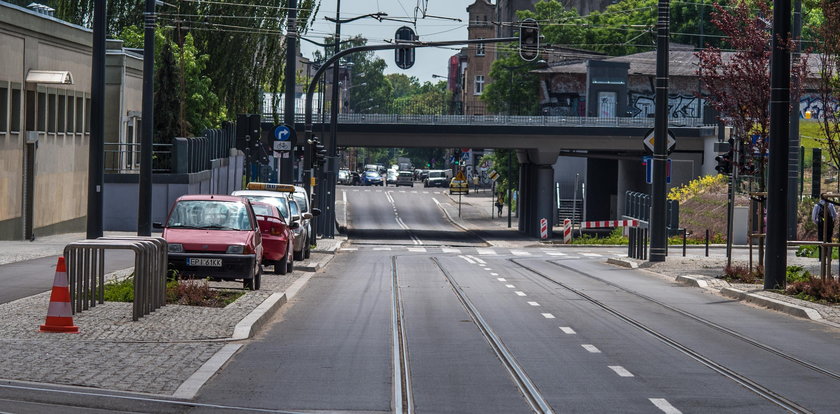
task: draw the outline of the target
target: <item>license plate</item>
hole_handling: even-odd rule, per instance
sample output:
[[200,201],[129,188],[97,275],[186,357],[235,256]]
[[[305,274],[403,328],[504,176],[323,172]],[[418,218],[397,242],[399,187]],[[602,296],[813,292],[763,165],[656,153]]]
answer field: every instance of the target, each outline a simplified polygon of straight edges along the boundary
[[190,266],[195,266],[216,267],[222,267],[222,259],[200,258],[188,258],[186,263]]

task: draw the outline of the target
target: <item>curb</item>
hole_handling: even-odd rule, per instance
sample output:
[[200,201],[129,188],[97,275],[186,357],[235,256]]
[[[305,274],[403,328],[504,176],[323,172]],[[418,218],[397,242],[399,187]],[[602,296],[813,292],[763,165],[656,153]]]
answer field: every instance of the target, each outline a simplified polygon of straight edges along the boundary
[[676,281],[686,285],[708,289],[709,287],[708,283],[704,280],[691,276],[681,275],[676,276]]
[[442,206],[440,202],[439,202],[434,198],[432,198],[435,202],[437,206],[441,209],[447,218],[452,224],[461,229],[468,232],[471,231],[463,225],[459,223],[454,220],[446,209],[446,208]]
[[788,303],[771,298],[733,288],[723,288],[719,292],[724,296],[759,305],[764,307],[782,312],[794,316],[817,321],[821,321],[823,318],[816,310]]
[[287,302],[286,294],[277,292],[271,295],[247,315],[235,326],[233,335],[225,340],[243,340],[252,337],[257,330],[262,327],[271,316],[281,307]]
[[607,264],[611,264],[627,268],[634,269],[638,269],[639,265],[635,262],[628,260],[616,258],[608,258],[606,262]]

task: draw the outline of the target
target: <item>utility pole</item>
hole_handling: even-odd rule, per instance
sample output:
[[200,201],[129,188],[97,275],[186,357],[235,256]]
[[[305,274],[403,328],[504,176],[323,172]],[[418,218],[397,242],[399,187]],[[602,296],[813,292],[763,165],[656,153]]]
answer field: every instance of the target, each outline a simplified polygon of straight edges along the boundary
[[[797,207],[799,199],[797,189],[799,185],[800,177],[800,172],[803,167],[800,162],[801,159],[800,150],[799,117],[799,107],[798,103],[800,99],[798,91],[792,97],[792,105],[790,115],[790,127],[788,157],[789,172],[788,177],[788,188],[787,207],[789,214],[787,222],[787,240],[797,240]],[[794,0],[793,29],[793,39],[796,43],[792,61],[795,62],[799,60],[801,49],[801,44],[800,40],[802,28],[801,12],[802,5],[801,0]],[[804,80],[799,80],[801,85]]]
[[764,289],[784,289],[786,284],[787,242],[786,238],[787,218],[790,212],[786,209],[788,188],[788,156],[790,132],[790,51],[787,47],[791,30],[791,0],[774,0],[774,11],[771,64],[771,87],[769,148],[767,222],[767,247],[766,251]]
[[105,70],[106,26],[106,0],[95,0],[93,22],[93,48],[91,78],[91,124],[89,153],[87,223],[86,236],[89,240],[103,236],[103,203],[104,169],[104,93],[105,84],[104,75]]
[[649,259],[652,263],[665,261],[667,247],[666,222],[666,173],[668,133],[668,111],[669,39],[670,9],[669,0],[659,0],[658,8],[655,101],[654,149],[652,159],[653,173],[652,182],[652,205],[650,218],[651,234]]
[[[286,61],[284,85],[284,122],[290,129],[294,130],[295,126],[295,94],[296,72],[297,48],[297,30],[296,26],[297,12],[297,0],[288,0],[288,7],[286,41]],[[293,175],[295,158],[292,151],[288,152],[284,152],[283,156],[289,158],[281,158],[280,163],[279,182],[289,184],[293,183]],[[292,134],[291,141],[292,149],[297,144],[295,134]]]
[[144,19],[145,23],[144,44],[142,122],[141,158],[140,163],[139,190],[138,223],[137,236],[151,236],[152,182],[152,170],[154,119],[154,52],[156,17],[155,12],[156,0],[145,0]]
[[[330,133],[330,138],[327,144],[327,156],[323,171],[321,193],[321,197],[324,201],[322,212],[323,216],[322,223],[323,234],[325,238],[334,238],[334,225],[335,221],[334,212],[336,179],[335,168],[335,163],[337,155],[337,126],[339,94],[339,87],[338,89],[340,60],[337,60],[333,66],[332,88],[331,92]],[[340,17],[340,0],[336,0],[335,34],[334,55],[340,53],[341,22]]]

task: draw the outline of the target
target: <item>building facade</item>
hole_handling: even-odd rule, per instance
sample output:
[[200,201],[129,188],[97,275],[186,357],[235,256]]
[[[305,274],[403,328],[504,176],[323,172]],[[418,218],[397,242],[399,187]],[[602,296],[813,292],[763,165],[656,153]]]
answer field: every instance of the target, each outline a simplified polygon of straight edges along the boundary
[[[30,239],[37,236],[86,230],[88,154],[90,138],[90,120],[92,36],[91,30],[62,21],[44,13],[44,7],[38,7],[38,11],[0,2],[0,76],[0,195],[0,239]],[[130,55],[113,43],[106,59],[106,142],[125,143],[129,134],[133,143],[139,135],[139,112],[141,108],[142,58]]]

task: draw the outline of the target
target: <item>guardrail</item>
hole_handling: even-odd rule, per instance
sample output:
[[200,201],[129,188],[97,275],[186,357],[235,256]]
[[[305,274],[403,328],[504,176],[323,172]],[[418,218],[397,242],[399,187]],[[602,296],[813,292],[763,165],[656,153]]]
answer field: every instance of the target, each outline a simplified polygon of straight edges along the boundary
[[132,314],[132,320],[136,321],[160,307],[165,305],[165,287],[168,262],[168,245],[164,239],[156,237],[105,237],[93,240],[83,240],[71,243],[65,247],[64,252],[67,268],[72,310],[74,314],[91,308],[104,302],[105,269],[104,271],[105,252],[109,250],[132,250],[135,254],[134,279],[134,296]]
[[[122,143],[104,142],[105,169],[105,173],[139,173],[140,167],[140,161],[141,143]],[[171,171],[169,160],[172,152],[172,144],[153,143],[153,165],[152,169],[154,173],[167,173]]]

